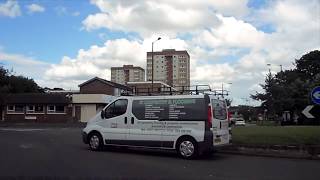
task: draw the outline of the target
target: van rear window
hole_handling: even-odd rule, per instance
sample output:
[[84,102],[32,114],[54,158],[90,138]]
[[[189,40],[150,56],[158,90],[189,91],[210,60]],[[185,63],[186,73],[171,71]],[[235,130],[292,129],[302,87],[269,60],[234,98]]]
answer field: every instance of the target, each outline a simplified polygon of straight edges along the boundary
[[227,116],[226,105],[224,101],[215,99],[211,99],[211,101],[213,109],[213,114],[215,119],[224,120],[228,119],[227,118]]
[[133,105],[132,112],[136,117],[137,119],[142,120],[152,120],[175,121],[202,121],[206,119],[207,114],[205,106],[204,99],[196,98],[185,98],[183,99],[157,99],[137,100],[133,100]]

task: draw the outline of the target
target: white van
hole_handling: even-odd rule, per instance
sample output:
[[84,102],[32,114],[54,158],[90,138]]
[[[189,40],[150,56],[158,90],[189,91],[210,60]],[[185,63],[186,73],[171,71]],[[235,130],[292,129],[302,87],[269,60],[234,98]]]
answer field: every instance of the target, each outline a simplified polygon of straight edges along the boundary
[[95,151],[100,149],[105,145],[152,148],[169,149],[173,149],[177,150],[178,154],[184,158],[188,159],[207,152],[212,152],[215,146],[228,144],[230,137],[228,128],[227,109],[225,100],[213,95],[175,95],[171,96],[122,96],[116,99],[105,107],[102,111],[90,120],[88,122],[82,133],[84,143],[89,144],[90,149]]

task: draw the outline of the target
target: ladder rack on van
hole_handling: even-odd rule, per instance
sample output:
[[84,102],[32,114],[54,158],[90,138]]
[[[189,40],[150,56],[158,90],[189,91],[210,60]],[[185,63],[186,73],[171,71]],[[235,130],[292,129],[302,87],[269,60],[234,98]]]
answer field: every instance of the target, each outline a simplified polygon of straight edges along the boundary
[[229,91],[225,90],[212,90],[210,86],[208,85],[195,85],[193,86],[185,86],[165,87],[156,87],[152,88],[146,87],[140,88],[142,87],[133,87],[131,91],[127,91],[121,94],[121,95],[126,96],[151,96],[172,95],[190,95],[207,94],[224,97],[229,95]]

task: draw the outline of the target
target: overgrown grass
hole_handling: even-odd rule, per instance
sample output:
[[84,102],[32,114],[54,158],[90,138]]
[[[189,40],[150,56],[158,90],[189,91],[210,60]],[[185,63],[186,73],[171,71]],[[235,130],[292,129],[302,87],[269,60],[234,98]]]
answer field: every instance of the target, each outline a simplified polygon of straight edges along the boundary
[[320,145],[320,126],[284,126],[286,127],[278,126],[251,126],[247,127],[236,127],[231,129],[233,134],[232,138],[234,144],[248,144],[271,145]]

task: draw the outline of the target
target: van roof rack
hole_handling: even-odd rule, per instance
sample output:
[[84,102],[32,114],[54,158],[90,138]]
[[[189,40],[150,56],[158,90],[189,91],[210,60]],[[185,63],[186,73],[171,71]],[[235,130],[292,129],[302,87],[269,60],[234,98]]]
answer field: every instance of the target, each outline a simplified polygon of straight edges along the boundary
[[146,87],[138,87],[134,86],[131,91],[126,91],[121,93],[122,96],[151,96],[172,95],[193,95],[206,94],[211,95],[220,96],[224,97],[229,95],[229,91],[217,89],[214,90],[213,91],[209,85],[194,85],[192,86],[185,86],[165,87],[166,86],[160,87],[152,87],[154,88]]

